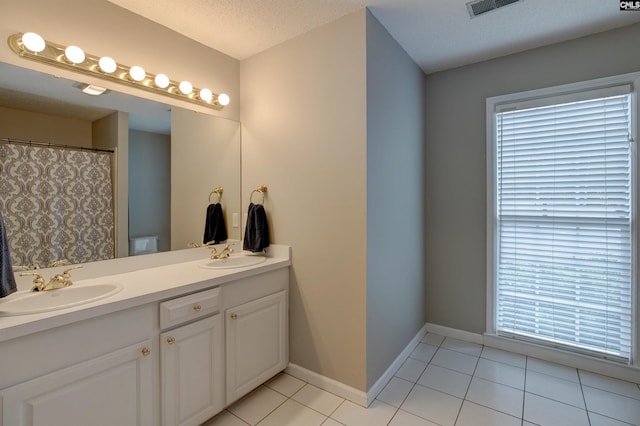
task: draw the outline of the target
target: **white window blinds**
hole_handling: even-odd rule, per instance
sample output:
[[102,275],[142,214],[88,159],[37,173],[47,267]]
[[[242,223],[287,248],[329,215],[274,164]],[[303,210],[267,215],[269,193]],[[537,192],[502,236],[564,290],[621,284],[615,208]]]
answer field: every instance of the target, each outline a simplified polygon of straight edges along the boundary
[[497,157],[496,220],[496,332],[500,334],[626,362],[631,359],[632,311],[632,215],[631,184],[632,168],[630,138],[630,94],[619,94],[621,88],[614,88],[611,95],[549,105],[548,99],[531,108],[529,101],[522,109],[512,109],[496,113],[496,153]]

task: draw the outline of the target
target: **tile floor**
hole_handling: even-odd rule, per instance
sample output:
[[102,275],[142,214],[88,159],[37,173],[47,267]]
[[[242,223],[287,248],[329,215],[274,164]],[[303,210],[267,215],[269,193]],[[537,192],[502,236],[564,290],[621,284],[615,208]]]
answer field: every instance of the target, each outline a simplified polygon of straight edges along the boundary
[[375,426],[379,425],[400,426],[430,426],[434,425],[481,426],[585,425],[604,426],[640,425],[640,385],[634,384],[520,355],[432,334],[427,334],[375,401],[366,409],[284,373],[277,376],[205,424],[207,426],[244,426],[248,425],[269,426]]

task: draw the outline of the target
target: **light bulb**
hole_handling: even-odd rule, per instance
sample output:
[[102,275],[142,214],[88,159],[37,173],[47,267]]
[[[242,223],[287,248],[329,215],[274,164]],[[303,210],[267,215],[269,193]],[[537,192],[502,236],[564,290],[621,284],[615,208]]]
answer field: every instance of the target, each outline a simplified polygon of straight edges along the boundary
[[146,76],[145,70],[141,67],[136,65],[137,66],[132,66],[129,71],[129,76],[135,81],[143,81]]
[[170,82],[169,78],[167,75],[163,74],[157,74],[154,79],[154,82],[157,87],[164,89],[168,87]]
[[99,67],[103,72],[108,73],[112,73],[116,70],[117,66],[115,60],[110,57],[104,57],[99,58],[99,64],[98,62]]
[[222,93],[217,96],[217,101],[220,105],[225,106],[229,104],[230,100],[229,96],[227,94],[223,93]]
[[76,46],[68,46],[65,50],[65,57],[71,62],[75,64],[79,64],[85,61],[85,55],[82,49]]
[[31,32],[26,32],[28,33],[23,34],[22,39],[21,39],[24,46],[29,50],[36,53],[40,52],[44,50],[46,46],[44,39],[39,35],[35,33]]
[[191,83],[187,81],[183,81],[179,83],[179,89],[182,94],[187,95],[191,93],[193,89],[193,87]]
[[213,95],[211,91],[211,90],[204,88],[200,90],[199,94],[199,98],[204,101],[208,103],[211,102]]

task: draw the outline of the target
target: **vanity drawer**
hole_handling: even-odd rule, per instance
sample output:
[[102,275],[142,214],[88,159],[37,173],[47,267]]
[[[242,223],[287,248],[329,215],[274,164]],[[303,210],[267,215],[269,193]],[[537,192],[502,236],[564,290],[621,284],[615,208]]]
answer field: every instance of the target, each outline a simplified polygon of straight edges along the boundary
[[160,323],[161,329],[165,329],[189,321],[215,313],[220,309],[221,303],[221,297],[220,288],[213,289],[204,291],[164,302],[160,304]]

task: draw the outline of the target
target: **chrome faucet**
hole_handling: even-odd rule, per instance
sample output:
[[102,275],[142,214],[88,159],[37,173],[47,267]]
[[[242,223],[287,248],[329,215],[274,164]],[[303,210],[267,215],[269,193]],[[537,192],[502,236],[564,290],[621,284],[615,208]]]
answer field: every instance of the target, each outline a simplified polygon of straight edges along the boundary
[[73,283],[71,279],[70,272],[72,270],[82,268],[82,265],[77,265],[63,271],[62,274],[57,274],[51,277],[49,282],[46,285],[44,279],[41,274],[33,272],[21,273],[20,276],[35,276],[31,292],[49,291],[66,287],[71,286]]
[[211,248],[211,259],[220,259],[229,257],[233,250],[231,246],[232,245],[227,244],[221,252],[218,252],[215,247],[211,246],[208,247]]

